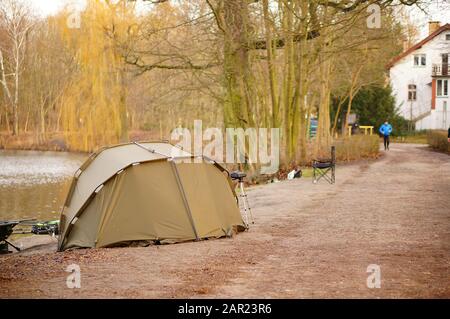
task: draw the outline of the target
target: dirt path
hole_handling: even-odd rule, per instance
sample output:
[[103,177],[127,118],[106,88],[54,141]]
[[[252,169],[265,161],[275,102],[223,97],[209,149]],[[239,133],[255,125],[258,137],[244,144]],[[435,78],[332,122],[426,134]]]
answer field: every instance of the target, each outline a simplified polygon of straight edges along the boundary
[[[320,297],[450,297],[450,156],[429,151],[425,146],[392,144],[391,151],[378,161],[338,166],[336,185],[328,185],[324,181],[314,186],[309,179],[282,182],[254,188],[249,193],[256,223],[249,231],[233,238],[153,247],[80,250],[62,253],[45,252],[44,248],[7,256],[0,256],[0,297],[142,297],[146,298],[235,297],[287,298]],[[67,289],[65,281],[68,274],[63,270],[71,263],[79,263],[81,270],[81,289]],[[378,264],[381,269],[381,289],[369,289],[366,285],[368,264]]]

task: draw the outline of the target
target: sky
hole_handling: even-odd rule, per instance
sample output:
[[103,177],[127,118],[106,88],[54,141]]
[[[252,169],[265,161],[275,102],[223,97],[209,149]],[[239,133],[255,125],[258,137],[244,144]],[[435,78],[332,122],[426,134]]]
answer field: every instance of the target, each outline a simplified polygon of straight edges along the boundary
[[55,14],[62,9],[67,5],[73,4],[79,6],[83,6],[84,0],[23,0],[26,2],[30,2],[34,9],[36,9],[35,13],[41,16],[53,15]]
[[450,23],[450,0],[435,0],[433,1],[427,1],[430,3],[424,7],[428,14],[425,13],[421,10],[416,7],[408,10],[409,15],[409,19],[413,24],[417,26],[420,31],[420,38],[425,38],[428,34],[428,21],[437,21],[441,22],[441,25],[448,23]]
[[[416,8],[408,10],[410,20],[419,27],[421,39],[428,34],[428,21],[441,21],[441,24],[450,23],[450,0],[433,0],[426,6],[427,14]],[[22,0],[30,3],[36,10],[36,14],[43,16],[56,14],[61,9],[68,5],[75,6],[82,9],[87,0]]]
[[[27,2],[28,2],[36,9],[36,13],[41,16],[53,15],[55,14],[66,6],[69,6],[77,8],[82,8],[86,5],[86,0],[21,0]],[[142,6],[142,0],[137,0],[137,7]]]

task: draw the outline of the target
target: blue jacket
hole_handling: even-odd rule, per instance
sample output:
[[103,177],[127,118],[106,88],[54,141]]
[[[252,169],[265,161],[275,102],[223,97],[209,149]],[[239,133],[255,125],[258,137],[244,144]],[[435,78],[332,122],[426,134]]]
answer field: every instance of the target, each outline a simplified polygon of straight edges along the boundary
[[389,136],[391,134],[392,130],[392,126],[389,124],[385,124],[381,125],[381,126],[379,130],[380,133],[385,136]]

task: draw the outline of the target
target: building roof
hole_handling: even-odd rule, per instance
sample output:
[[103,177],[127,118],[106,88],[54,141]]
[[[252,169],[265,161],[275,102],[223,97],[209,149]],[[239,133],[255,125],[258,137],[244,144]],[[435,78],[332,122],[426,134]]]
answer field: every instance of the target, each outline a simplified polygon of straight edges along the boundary
[[450,30],[450,24],[448,23],[440,27],[432,33],[428,35],[428,36],[405,51],[401,53],[392,59],[386,66],[387,69],[389,69],[404,57],[408,55],[414,51],[420,48],[441,33],[445,31]]

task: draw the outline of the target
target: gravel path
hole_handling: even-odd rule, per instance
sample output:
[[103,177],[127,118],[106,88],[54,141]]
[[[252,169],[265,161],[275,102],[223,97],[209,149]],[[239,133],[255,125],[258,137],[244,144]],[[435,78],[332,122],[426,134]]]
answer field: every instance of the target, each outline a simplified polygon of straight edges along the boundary
[[[322,181],[314,186],[308,178],[255,187],[248,192],[256,222],[249,231],[233,238],[152,247],[78,250],[61,253],[51,252],[56,245],[52,242],[16,254],[0,256],[0,297],[86,297],[91,298],[114,297],[175,298],[205,297],[312,298],[435,297],[450,298],[450,156],[429,151],[426,146],[407,144],[392,144],[389,152],[376,161],[364,161],[354,164],[338,166],[336,184],[331,186]],[[81,267],[81,289],[66,288],[66,266],[75,262]],[[369,264],[379,265],[381,270],[381,288],[369,289],[366,284]]]

